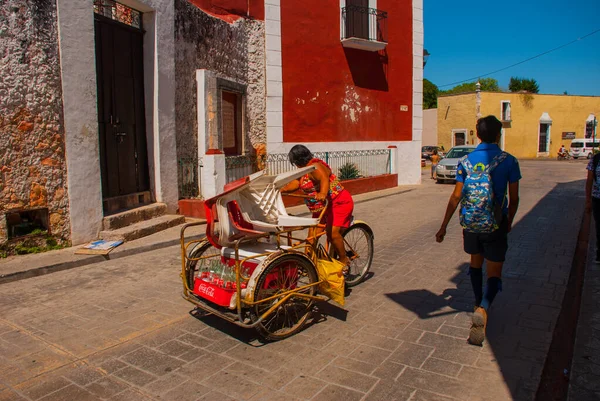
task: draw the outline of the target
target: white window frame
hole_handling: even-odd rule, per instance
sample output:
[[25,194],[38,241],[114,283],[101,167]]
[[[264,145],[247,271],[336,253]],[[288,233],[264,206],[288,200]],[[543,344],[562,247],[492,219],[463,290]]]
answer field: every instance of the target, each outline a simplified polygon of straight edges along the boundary
[[[344,38],[344,20],[342,14],[342,10],[346,5],[346,0],[340,0],[340,38]],[[370,24],[371,20],[371,18],[369,18],[369,33],[370,37],[376,37],[376,31],[377,27],[376,24]],[[368,3],[368,7],[373,9],[377,9],[377,0],[369,0]]]
[[[551,117],[547,112],[543,112],[541,116],[538,121],[538,128],[537,153],[537,157],[547,157],[550,155],[551,141],[551,130],[553,121]],[[539,152],[540,139],[541,127],[542,123],[548,125],[548,129],[546,141],[546,146],[547,152]]]
[[468,132],[469,131],[465,128],[461,129],[452,129],[452,137],[451,139],[452,147],[457,146],[455,142],[455,134],[458,133],[464,133],[465,137],[465,141],[464,145],[467,145],[469,140]]
[[[501,121],[512,121],[511,108],[511,104],[510,100],[502,100],[500,104],[500,111]],[[504,113],[504,104],[508,104],[508,118],[505,118]]]

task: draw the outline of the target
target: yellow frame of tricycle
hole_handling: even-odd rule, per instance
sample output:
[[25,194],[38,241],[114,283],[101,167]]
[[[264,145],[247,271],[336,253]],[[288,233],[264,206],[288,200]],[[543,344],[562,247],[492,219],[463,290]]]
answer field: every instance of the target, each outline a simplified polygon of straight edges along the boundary
[[[184,298],[201,309],[243,327],[251,328],[258,325],[285,302],[293,296],[315,300],[327,300],[325,297],[300,293],[308,288],[321,284],[324,280],[319,280],[311,284],[283,292],[255,302],[242,299],[241,279],[250,279],[241,275],[241,266],[248,260],[264,256],[268,257],[272,255],[276,257],[291,253],[299,255],[310,261],[318,274],[316,266],[318,257],[318,240],[321,236],[326,235],[326,225],[322,224],[294,227],[274,233],[268,233],[244,236],[234,242],[236,281],[236,301],[237,319],[209,306],[192,292],[187,283],[186,266],[186,261],[202,260],[220,256],[214,255],[196,258],[187,258],[187,250],[190,245],[209,241],[206,237],[185,242],[185,232],[187,228],[204,224],[203,222],[186,223],[182,228],[180,234],[181,257],[182,263],[181,277],[184,289],[182,294]],[[277,246],[282,252],[257,254],[239,260],[239,245],[245,242],[249,242],[261,238],[268,238],[272,236],[276,236]],[[242,311],[243,307],[250,308],[277,298],[282,298],[264,312],[254,323],[247,323],[243,320]],[[315,234],[302,239],[291,235],[294,231],[315,229]],[[281,249],[281,241],[283,237],[291,248]],[[321,221],[327,208],[327,203],[320,214],[319,219]],[[325,252],[329,254],[329,241],[326,241]],[[360,255],[346,242],[355,255],[353,259]],[[300,251],[303,247],[305,252]],[[296,195],[300,197],[306,196]],[[297,241],[294,245],[293,241]]]

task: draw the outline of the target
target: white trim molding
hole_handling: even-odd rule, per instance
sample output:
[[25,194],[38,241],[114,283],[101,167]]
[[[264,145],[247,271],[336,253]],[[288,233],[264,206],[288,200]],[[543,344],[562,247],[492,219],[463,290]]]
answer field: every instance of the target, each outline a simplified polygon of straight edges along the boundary
[[[102,226],[103,213],[98,128],[97,92],[94,29],[93,1],[57,0],[59,40],[65,132],[65,144],[67,167],[67,179],[71,228],[71,240],[74,246],[97,238]],[[151,189],[156,200],[167,204],[169,213],[176,211],[178,196],[177,173],[177,160],[175,144],[175,89],[173,82],[175,74],[174,47],[174,5],[172,1],[158,0],[120,0],[124,4],[143,12],[144,36],[144,83],[146,130]]]
[[464,134],[465,142],[463,145],[467,145],[468,143],[468,131],[466,128],[462,128],[460,129],[452,129],[452,134],[451,139],[452,147],[457,146],[455,140],[455,134],[459,133],[463,133]]
[[266,82],[267,88],[266,93],[267,97],[266,106],[266,122],[267,152],[272,151],[268,148],[270,143],[278,143],[283,142],[283,93],[282,70],[281,31],[281,13],[280,0],[265,0],[265,36],[266,58]]
[[57,0],[57,6],[60,60],[61,70],[65,140],[65,151],[67,170],[67,181],[72,244],[77,245],[97,238],[102,226],[103,212],[98,132],[97,88],[96,77],[93,0],[74,2],[70,0]]
[[[413,0],[412,4],[413,20],[413,44],[412,48],[413,54],[413,83],[412,87],[413,93],[412,116],[412,140],[415,144],[419,157],[415,165],[420,167],[420,151],[422,144],[423,118],[423,59],[424,37],[423,10],[423,0]],[[417,182],[421,183],[420,174]]]
[[[501,100],[500,103],[500,120],[503,121],[512,121],[511,110],[511,101],[509,100]],[[507,115],[508,118],[505,118],[504,111],[504,104],[508,104]]]
[[[538,127],[538,148],[537,157],[548,157],[550,154],[551,137],[552,119],[546,111],[541,116],[539,120]],[[541,126],[543,124],[547,125],[546,148],[547,150],[544,152],[540,152],[539,149],[540,142]]]

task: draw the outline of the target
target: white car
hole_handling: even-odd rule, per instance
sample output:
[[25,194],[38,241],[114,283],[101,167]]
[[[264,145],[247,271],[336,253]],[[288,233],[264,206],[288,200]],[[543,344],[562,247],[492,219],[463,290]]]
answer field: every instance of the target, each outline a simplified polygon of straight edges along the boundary
[[436,168],[436,174],[437,182],[440,183],[444,182],[446,180],[455,180],[456,176],[456,172],[458,164],[461,158],[467,155],[477,147],[474,145],[462,145],[453,147],[438,164]]
[[594,149],[598,149],[600,146],[600,141],[598,140],[594,141],[593,139],[589,138],[584,139],[582,138],[578,138],[572,140],[570,147],[570,156],[577,160],[580,157],[590,159],[593,155]]

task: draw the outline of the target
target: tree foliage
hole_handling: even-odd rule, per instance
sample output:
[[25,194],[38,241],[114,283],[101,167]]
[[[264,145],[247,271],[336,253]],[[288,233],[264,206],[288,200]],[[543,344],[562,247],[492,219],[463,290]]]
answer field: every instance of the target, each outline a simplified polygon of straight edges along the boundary
[[427,79],[423,79],[423,108],[426,109],[437,108],[437,98],[440,92],[437,86]]
[[510,92],[518,92],[525,91],[531,93],[539,93],[539,86],[535,79],[529,79],[517,77],[510,77],[509,88]]
[[[476,91],[476,82],[470,82],[466,83],[463,83],[454,87],[452,89],[439,93],[444,95],[451,94],[456,94]],[[481,91],[486,91],[497,92],[501,90],[496,79],[492,78],[484,78],[479,80],[481,87],[480,86]]]

